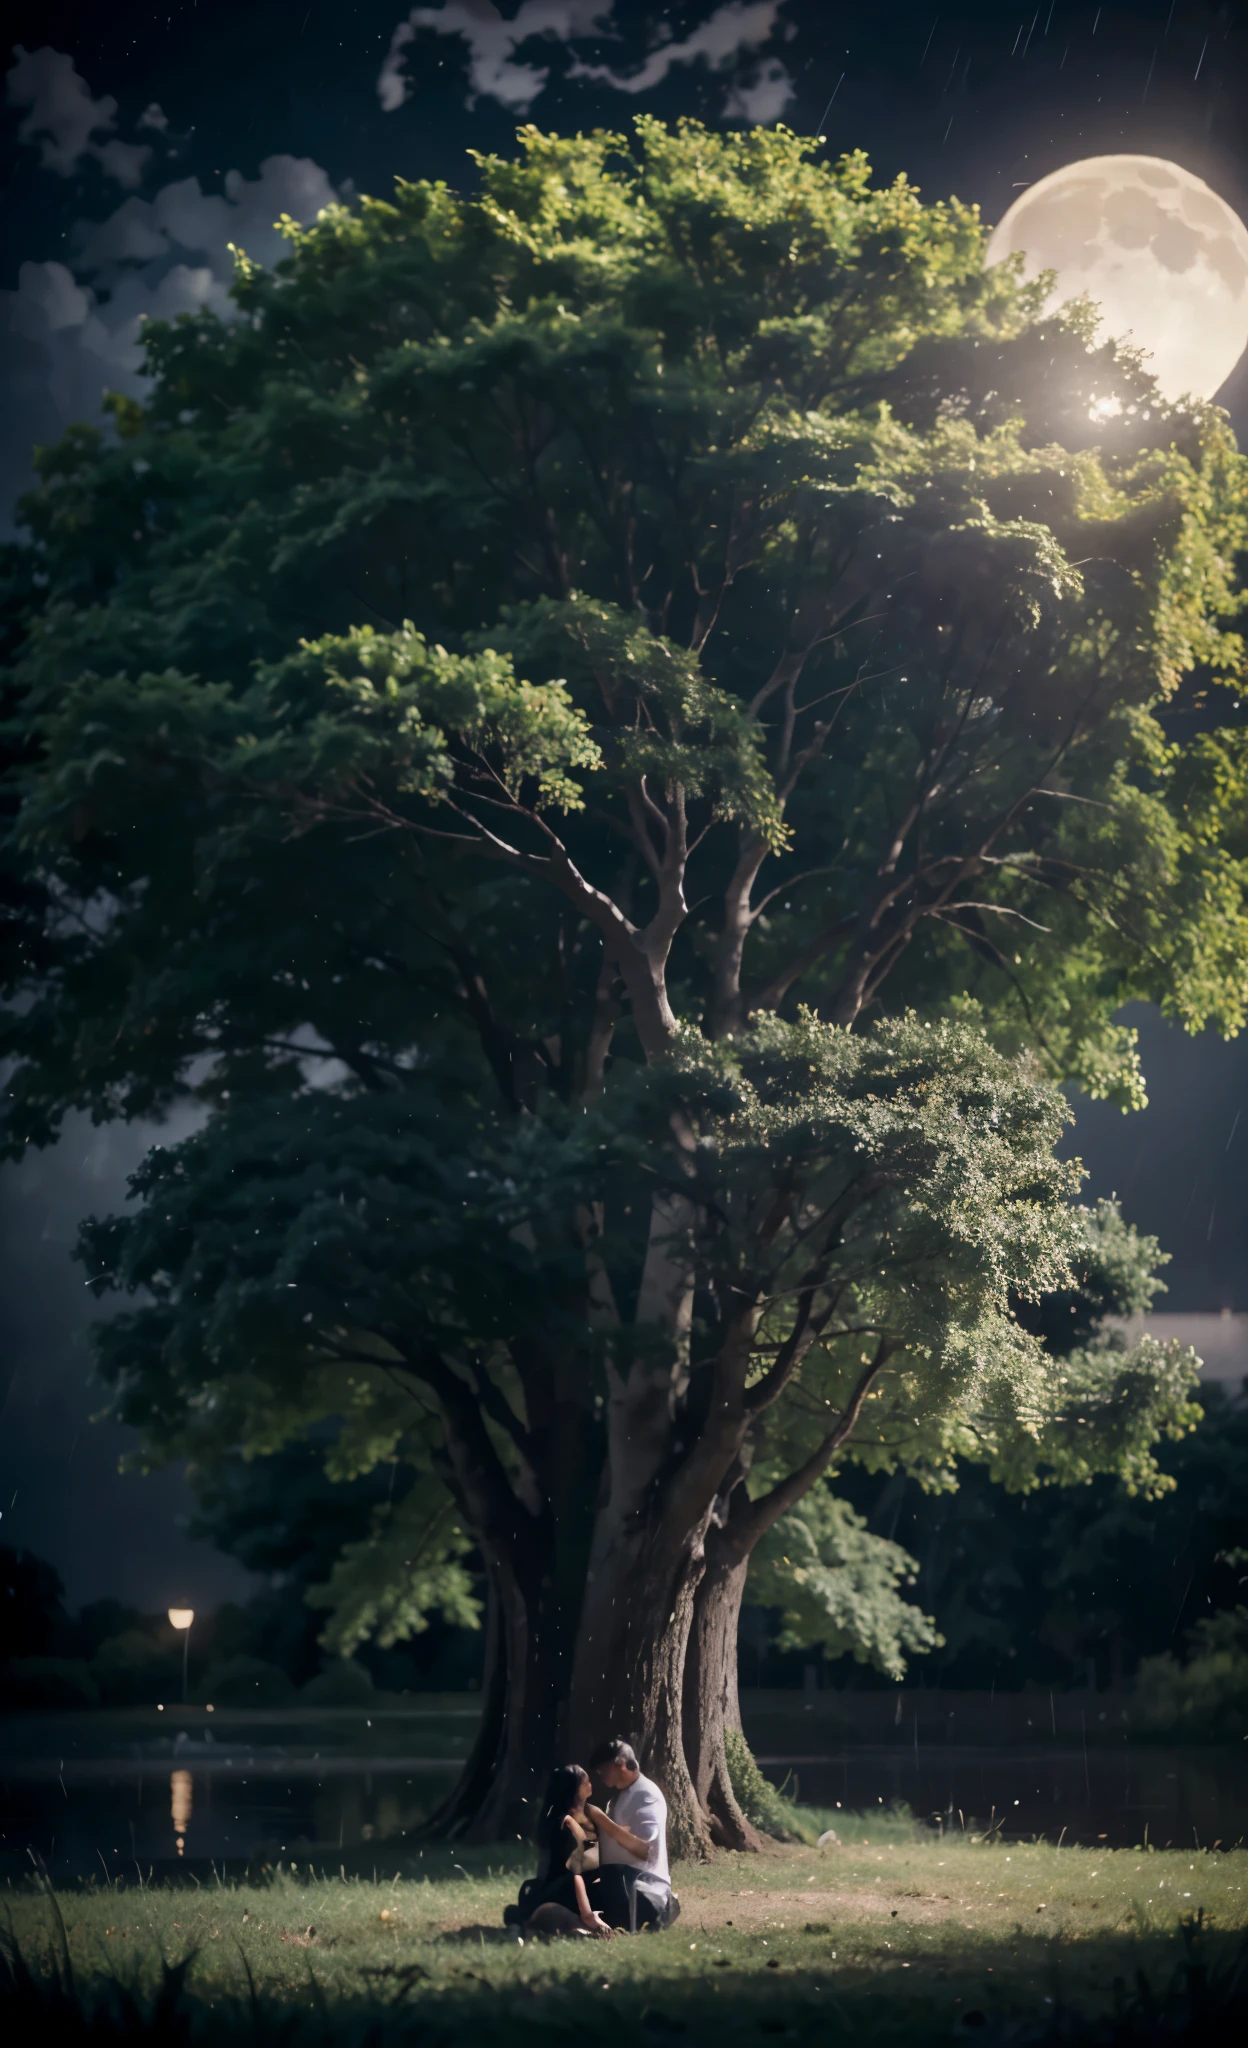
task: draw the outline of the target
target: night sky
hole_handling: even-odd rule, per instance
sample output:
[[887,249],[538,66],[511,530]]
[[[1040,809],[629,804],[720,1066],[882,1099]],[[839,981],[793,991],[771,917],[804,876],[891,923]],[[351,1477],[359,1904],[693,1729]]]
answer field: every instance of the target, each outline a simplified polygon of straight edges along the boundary
[[[729,123],[782,120],[799,132],[824,134],[831,154],[862,147],[882,179],[903,171],[930,198],[958,194],[995,222],[1023,186],[1082,156],[1137,150],[1173,159],[1207,181],[1248,220],[1248,7],[1163,0],[1128,7],[892,4],[849,6],[830,0],[706,0],[670,8],[620,0],[453,0],[406,10],[394,0],[166,0],[159,6],[18,3],[12,15],[0,131],[0,522],[11,531],[13,501],[29,479],[31,446],[96,413],[104,389],[137,389],[138,316],[227,303],[232,241],[264,261],[282,252],[272,224],[281,211],[306,220],[333,197],[387,193],[395,176],[471,180],[467,149],[509,152],[518,120],[563,131],[624,124],[638,113]],[[118,1478],[126,1432],[94,1424],[83,1334],[87,1296],[69,1252],[80,1216],[116,1206],[150,1131],[71,1129],[57,1148],[0,1174],[0,1537],[53,1559],[74,1602],[111,1594],[155,1606],[242,1593],[246,1575],[181,1533],[186,1493],[177,1474]],[[1118,1192],[1131,1219],[1160,1236],[1172,1256],[1168,1308],[1248,1310],[1242,1251],[1248,1230],[1248,1041],[1187,1040],[1144,1010],[1137,1017],[1152,1101],[1138,1116],[1080,1103],[1076,1149],[1088,1164],[1090,1193]],[[1248,439],[1248,357],[1219,395]]]

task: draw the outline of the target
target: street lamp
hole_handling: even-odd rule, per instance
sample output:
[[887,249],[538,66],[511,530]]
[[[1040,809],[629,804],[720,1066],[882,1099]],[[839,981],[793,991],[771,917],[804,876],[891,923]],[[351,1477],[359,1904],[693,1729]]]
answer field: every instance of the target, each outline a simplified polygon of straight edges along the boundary
[[167,1610],[169,1621],[174,1630],[183,1632],[183,1679],[182,1694],[183,1704],[187,1702],[188,1680],[189,1635],[194,1616],[194,1610],[189,1608],[171,1608]]

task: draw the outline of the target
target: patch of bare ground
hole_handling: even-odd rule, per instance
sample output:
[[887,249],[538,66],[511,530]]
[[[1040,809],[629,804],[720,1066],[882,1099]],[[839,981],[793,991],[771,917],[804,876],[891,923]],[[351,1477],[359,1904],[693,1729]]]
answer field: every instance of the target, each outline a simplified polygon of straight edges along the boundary
[[[948,1893],[926,1893],[894,1884],[813,1885],[793,1890],[743,1888],[740,1892],[702,1887],[685,1878],[678,1884],[681,1907],[680,1929],[695,1928],[708,1933],[734,1927],[739,1933],[780,1928],[790,1932],[810,1931],[809,1923],[861,1922],[903,1918],[910,1923],[933,1923],[947,1919],[952,1910],[973,1910],[972,1906]],[[435,1931],[442,1940],[514,1940],[514,1936],[497,1927],[483,1928],[477,1919],[466,1917],[440,1920]]]
[[948,1895],[914,1893],[890,1886],[869,1887],[811,1886],[791,1891],[702,1892],[697,1886],[684,1885],[680,1892],[682,1908],[681,1926],[695,1922],[708,1931],[726,1927],[749,1930],[780,1926],[789,1931],[802,1930],[809,1921],[884,1919],[903,1915],[910,1921],[932,1921],[946,1917],[951,1903]]

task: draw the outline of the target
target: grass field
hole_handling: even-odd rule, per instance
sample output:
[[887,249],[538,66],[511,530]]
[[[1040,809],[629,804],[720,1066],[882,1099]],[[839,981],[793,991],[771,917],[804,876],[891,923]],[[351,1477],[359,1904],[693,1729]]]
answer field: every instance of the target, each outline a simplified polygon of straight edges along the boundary
[[[284,1866],[253,1885],[85,1886],[50,1897],[32,1885],[7,1894],[8,1934],[35,1980],[72,1989],[78,2010],[100,1997],[126,2039],[150,2010],[166,1965],[191,1961],[176,2037],[297,2039],[303,2026],[318,2039],[408,2038],[514,2042],[584,2034],[601,2042],[679,2036],[753,2042],[763,2033],[813,2040],[849,2030],[871,2043],[941,2041],[971,2029],[977,2038],[1076,2039],[1095,2015],[1131,2009],[1135,2031],[1085,2037],[1142,2040],[1167,2038],[1206,2042],[1235,2038],[1248,2003],[1248,1853],[1092,1849],[929,1834],[900,1816],[836,1816],[842,1843],[824,1851],[800,1846],[678,1869],[682,1919],[663,1936],[519,1943],[500,1923],[528,1863],[496,1851],[425,1851],[425,1875],[388,1882]],[[1197,1998],[1212,1999],[1187,2033],[1158,2004],[1178,1984],[1191,2005],[1194,1956]],[[38,1986],[10,1981],[7,1995],[36,2015]],[[127,2027],[114,1987],[136,1994]]]

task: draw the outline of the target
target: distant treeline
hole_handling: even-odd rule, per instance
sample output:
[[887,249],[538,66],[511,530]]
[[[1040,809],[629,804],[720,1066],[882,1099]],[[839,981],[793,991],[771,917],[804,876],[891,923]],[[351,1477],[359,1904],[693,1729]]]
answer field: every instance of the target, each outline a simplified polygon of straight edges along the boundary
[[[903,1545],[918,1565],[912,1596],[936,1620],[945,1643],[911,1662],[907,1682],[955,1690],[1139,1686],[1155,1724],[1217,1733],[1248,1726],[1248,1611],[1241,1600],[1248,1573],[1248,1406],[1214,1387],[1202,1390],[1203,1423],[1159,1455],[1174,1488],[1157,1501],[1134,1498],[1112,1480],[1018,1496],[991,1482],[980,1467],[964,1467],[955,1492],[925,1494],[912,1479],[845,1471],[836,1486],[877,1533]],[[196,1620],[190,1644],[190,1695],[222,1705],[280,1706],[301,1699],[349,1702],[378,1687],[388,1692],[473,1690],[481,1673],[483,1635],[432,1618],[422,1635],[388,1649],[366,1643],[350,1661],[327,1655],[317,1642],[325,1617],[305,1596],[325,1579],[343,1545],[368,1531],[382,1477],[333,1486],[324,1477],[324,1447],[309,1443],[221,1476],[202,1497],[196,1530],[268,1581],[252,1599]],[[69,1614],[57,1572],[27,1552],[0,1548],[0,1704],[139,1704],[181,1697],[181,1641],[163,1617],[103,1599]],[[741,1678],[744,1685],[801,1686],[812,1663],[821,1686],[886,1689],[894,1682],[869,1666],[809,1649],[780,1649],[778,1613],[747,1604],[742,1625]]]
[[[478,1684],[479,1642],[466,1631],[437,1630],[427,1652],[365,1650],[361,1657],[328,1656],[317,1646],[318,1617],[303,1604],[298,1586],[270,1586],[244,1604],[227,1603],[194,1622],[188,1648],[189,1697],[221,1706],[277,1708],[297,1704],[349,1705],[383,1691],[397,1693],[411,1688],[469,1690]],[[183,1642],[163,1614],[151,1614],[113,1599],[91,1602],[72,1614],[66,1609],[63,1585],[53,1566],[29,1553],[0,1546],[0,1708],[152,1705],[181,1699]]]
[[[1192,1650],[1191,1633],[1202,1621],[1234,1613],[1248,1582],[1248,1404],[1213,1384],[1199,1391],[1205,1419],[1192,1433],[1158,1448],[1158,1461],[1175,1484],[1159,1501],[1133,1497],[1114,1479],[1098,1478],[1084,1486],[1013,1495],[991,1481],[981,1466],[962,1465],[957,1492],[927,1493],[903,1474],[879,1477],[852,1467],[837,1477],[837,1491],[867,1518],[872,1531],[902,1544],[919,1567],[912,1596],[934,1617],[946,1642],[912,1662],[908,1682],[953,1689],[1115,1688],[1132,1683],[1145,1660]],[[823,1684],[872,1688],[891,1682],[848,1658],[821,1660],[813,1650],[784,1652],[774,1647],[774,1616],[747,1608],[741,1667],[743,1684],[799,1685],[813,1657]]]

